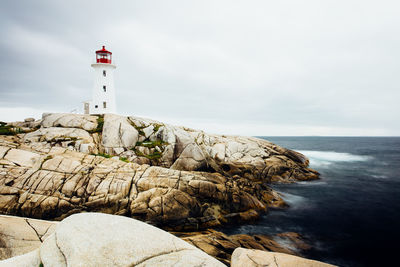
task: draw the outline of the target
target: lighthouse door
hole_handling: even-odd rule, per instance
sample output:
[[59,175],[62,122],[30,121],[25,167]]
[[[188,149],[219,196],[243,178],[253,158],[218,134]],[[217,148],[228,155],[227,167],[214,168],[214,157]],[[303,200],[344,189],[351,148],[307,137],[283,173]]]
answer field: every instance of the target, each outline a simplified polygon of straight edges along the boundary
[[85,102],[84,105],[84,114],[89,114],[90,110],[89,112],[90,109],[88,108],[90,108],[90,104],[87,102]]

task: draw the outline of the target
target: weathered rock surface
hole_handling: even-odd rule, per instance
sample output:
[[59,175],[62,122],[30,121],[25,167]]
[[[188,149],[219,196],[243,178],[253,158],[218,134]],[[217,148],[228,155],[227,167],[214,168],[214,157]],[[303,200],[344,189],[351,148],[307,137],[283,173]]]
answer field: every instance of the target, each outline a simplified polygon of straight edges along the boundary
[[[269,251],[279,252],[296,255],[310,248],[304,241],[300,235],[296,233],[281,233],[273,236],[261,235],[226,235],[220,232],[210,229],[199,232],[173,232],[171,233],[191,244],[224,263],[229,264],[231,255],[235,249],[239,247]],[[51,234],[54,232],[57,221],[52,221],[40,220],[4,215],[0,215],[0,260],[23,254],[34,250],[40,247],[42,242]]]
[[36,120],[33,118],[28,118],[23,121],[13,122],[7,124],[14,127],[16,127],[27,130],[34,130],[38,129],[41,125],[42,120]]
[[41,125],[46,128],[52,127],[75,128],[79,128],[84,130],[89,131],[96,129],[98,124],[97,119],[99,118],[96,116],[78,114],[58,113],[44,113],[42,120]]
[[[50,263],[58,262],[62,265],[64,255],[59,255],[58,251],[71,250],[73,254],[82,246],[82,251],[88,252],[87,246],[91,248],[89,253],[83,253],[76,255],[78,259],[83,255],[91,261],[86,263],[88,267],[98,262],[93,260],[89,254],[97,255],[97,250],[107,249],[106,258],[101,266],[107,266],[107,261],[111,258],[126,258],[125,252],[130,253],[129,249],[121,252],[119,248],[121,243],[128,242],[134,250],[139,247],[148,244],[141,241],[151,242],[155,240],[145,240],[149,237],[156,238],[162,230],[156,229],[156,234],[147,236],[146,228],[154,230],[152,226],[144,228],[134,220],[124,220],[125,224],[121,224],[119,216],[101,216],[100,221],[96,213],[84,213],[78,216],[72,216],[62,222],[63,226],[55,235],[57,222],[30,219],[19,217],[0,215],[0,266],[38,266],[47,258],[56,259]],[[298,251],[309,248],[297,233],[284,233],[273,236],[257,235],[253,236],[243,235],[228,235],[213,230],[198,232],[184,232],[173,233],[187,242],[229,266],[232,252],[239,247],[251,249],[245,251],[251,256],[248,251],[256,251],[261,257],[262,265],[265,261],[259,250],[279,252],[281,256],[291,258],[283,253],[296,255]],[[315,263],[301,258],[294,258],[296,264],[300,261]],[[286,239],[281,243],[275,241],[278,236]],[[54,247],[54,234],[57,238],[58,247]],[[116,249],[119,254],[110,255]],[[164,262],[165,258],[160,256],[160,261]],[[235,259],[241,261],[242,255]],[[157,248],[149,247],[149,251]],[[94,225],[91,220],[97,220]],[[258,266],[256,265],[240,265],[244,266]],[[164,241],[157,238],[157,242]],[[50,253],[56,257],[46,255]],[[43,242],[50,242],[45,244],[41,246]],[[1,262],[4,258],[9,260]],[[330,266],[328,265],[314,265],[318,266]],[[255,260],[260,257],[255,255]],[[132,227],[136,229],[132,233]],[[137,231],[143,235],[137,235]],[[101,232],[101,238],[97,238]],[[290,264],[287,266],[299,266]],[[157,254],[155,251],[150,253]],[[49,241],[45,240],[49,237]],[[289,249],[288,247],[297,249]]]
[[129,122],[127,118],[118,115],[110,114],[106,114],[104,117],[104,123],[102,139],[102,144],[106,150],[107,153],[114,154],[119,154],[127,149],[134,148],[138,139],[139,133]]
[[265,266],[274,267],[330,267],[335,266],[329,264],[317,261],[306,259],[296,256],[281,253],[273,252],[269,252],[258,250],[250,249],[238,248],[233,252],[232,257],[231,266],[234,267],[244,267],[242,266],[251,267]]
[[[229,136],[208,134],[201,131],[161,123],[153,120],[135,117],[126,117],[107,113],[104,117],[86,115],[55,113],[53,114],[44,114],[41,124],[43,128],[51,128],[51,132],[56,132],[56,128],[63,129],[56,137],[60,135],[69,137],[68,128],[75,128],[91,132],[93,141],[83,132],[73,133],[76,138],[84,140],[91,145],[91,149],[86,149],[73,144],[72,149],[88,153],[106,153],[112,155],[118,155],[126,158],[130,161],[141,164],[145,163],[179,170],[196,171],[208,171],[217,172],[227,176],[237,175],[255,181],[266,182],[275,181],[292,182],[298,180],[308,180],[318,178],[318,173],[308,167],[308,159],[301,154],[281,147],[262,139],[250,137]],[[34,143],[37,148],[55,140],[48,131],[41,129],[35,133],[27,134],[23,141]],[[63,145],[51,143],[52,146]],[[104,126],[99,125],[104,121]]]
[[27,133],[24,137],[24,142],[40,142],[44,141],[49,143],[53,142],[82,140],[88,143],[93,143],[93,139],[87,131],[81,129],[71,128],[67,128],[52,127],[48,128],[43,128],[33,132]]
[[47,221],[1,215],[0,218],[0,260],[9,258],[27,253],[37,249],[46,238],[55,230],[55,223]]
[[225,266],[202,251],[182,240],[170,234],[152,226],[136,220],[124,217],[95,213],[83,213],[68,217],[57,225],[55,231],[45,239],[38,251],[34,251],[28,254],[0,262],[0,266],[32,266],[33,262],[37,266],[41,263],[45,266],[167,266]]
[[[268,187],[270,181],[289,182],[299,180],[316,179],[318,174],[307,167],[308,159],[299,153],[275,145],[267,141],[255,138],[213,135],[182,127],[173,126],[146,119],[108,114],[103,117],[71,114],[44,114],[41,128],[28,133],[11,136],[0,135],[0,213],[47,219],[61,219],[71,214],[86,211],[96,211],[129,216],[154,223],[167,229],[184,230],[214,227],[223,224],[255,220],[268,207],[281,207],[285,205],[279,195]],[[107,158],[117,154],[116,160]]]
[[278,252],[295,255],[299,255],[309,249],[310,247],[299,234],[290,232],[291,233],[283,233],[272,236],[264,235],[247,235],[243,234],[233,235],[227,235],[217,231],[209,229],[201,232],[188,232],[184,233],[180,232],[173,233],[193,245],[228,265],[230,265],[231,255],[235,249],[240,247],[244,248]]
[[171,229],[195,229],[216,226],[224,223],[246,221],[257,218],[258,212],[265,211],[267,204],[255,196],[261,189],[257,187],[248,187],[245,191],[240,188],[240,179],[229,179],[217,173],[190,172],[168,169],[161,167],[128,163],[119,160],[90,155],[60,148],[52,148],[45,154],[0,146],[3,156],[0,160],[0,213],[44,219],[61,219],[70,214],[85,211],[100,211],[106,213],[125,215],[141,219]]
[[2,261],[0,259],[0,266],[3,267],[34,267],[41,266],[41,262],[40,258],[39,249],[30,252],[22,255],[13,257]]

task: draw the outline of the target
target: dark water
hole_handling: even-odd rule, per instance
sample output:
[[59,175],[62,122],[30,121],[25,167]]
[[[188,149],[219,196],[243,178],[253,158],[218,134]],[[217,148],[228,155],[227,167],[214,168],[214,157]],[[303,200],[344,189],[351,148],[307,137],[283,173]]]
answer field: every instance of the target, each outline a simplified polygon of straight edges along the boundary
[[286,185],[273,185],[274,189],[282,193],[286,201],[290,204],[290,208],[283,210],[272,210],[267,214],[255,225],[245,225],[231,229],[227,229],[227,233],[256,233],[273,234],[279,232],[294,231],[302,234],[311,240],[314,248],[304,256],[342,266],[400,266],[400,144],[400,137],[262,137],[279,145],[302,152],[310,158],[310,166],[321,173],[321,179],[313,182],[302,182]]

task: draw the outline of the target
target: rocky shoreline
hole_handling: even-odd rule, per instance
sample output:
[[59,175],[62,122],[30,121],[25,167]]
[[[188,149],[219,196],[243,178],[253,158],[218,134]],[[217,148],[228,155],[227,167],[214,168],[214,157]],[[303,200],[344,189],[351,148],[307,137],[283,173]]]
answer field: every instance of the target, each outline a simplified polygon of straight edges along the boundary
[[0,213],[24,217],[51,220],[61,220],[75,213],[98,212],[125,216],[140,220],[176,234],[221,261],[228,263],[234,248],[241,247],[256,248],[294,254],[296,253],[274,243],[274,239],[266,236],[248,237],[240,236],[230,237],[209,229],[229,224],[234,224],[254,221],[270,207],[283,207],[286,203],[268,185],[272,182],[291,182],[318,179],[319,174],[308,167],[308,159],[300,153],[280,147],[265,140],[249,137],[214,135],[191,129],[161,123],[157,121],[135,117],[127,117],[110,114],[103,116],[53,113],[44,115],[41,121],[30,120],[0,125],[0,186]]
[[[231,255],[235,249],[240,248],[255,249],[265,251],[270,251],[300,256],[301,252],[311,248],[308,244],[304,242],[301,236],[295,233],[284,233],[273,236],[261,235],[227,235],[212,229],[196,232],[171,232],[171,233],[215,258],[226,265],[230,265]],[[49,221],[4,215],[0,215],[0,235],[2,239],[0,250],[0,260],[22,255],[39,248],[44,241],[55,231],[58,221]],[[284,241],[285,245],[276,241],[277,239]],[[290,244],[291,249],[286,246]]]
[[[180,239],[160,229],[136,220],[121,216],[98,213],[81,213],[72,215],[60,222],[53,222],[19,217],[0,215],[0,235],[2,239],[0,250],[0,266],[8,267],[23,266],[223,266],[227,265],[236,266],[304,266],[327,267],[331,265],[290,255],[290,251],[283,249],[283,253],[265,251],[257,249],[245,249],[252,243],[237,246],[233,237],[222,236],[217,232],[209,232],[208,237],[212,237],[213,243],[217,242],[226,248],[230,247],[232,255],[229,260],[216,256],[208,249],[204,249],[204,245],[212,243],[207,241],[202,246],[202,251],[192,244],[198,244],[204,241],[203,234],[191,235],[190,240],[186,238]],[[264,244],[274,245],[270,240]],[[239,242],[245,242],[241,237]]]

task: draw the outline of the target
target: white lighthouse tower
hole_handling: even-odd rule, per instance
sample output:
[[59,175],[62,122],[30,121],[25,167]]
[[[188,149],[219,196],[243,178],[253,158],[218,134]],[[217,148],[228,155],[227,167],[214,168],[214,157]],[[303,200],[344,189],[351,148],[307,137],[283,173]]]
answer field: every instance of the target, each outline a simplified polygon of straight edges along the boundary
[[84,114],[97,114],[112,113],[116,113],[116,103],[114,81],[114,77],[113,73],[116,66],[112,64],[112,53],[106,50],[104,45],[101,50],[96,51],[96,63],[91,65],[94,70],[94,85],[92,95],[92,101],[84,103]]

